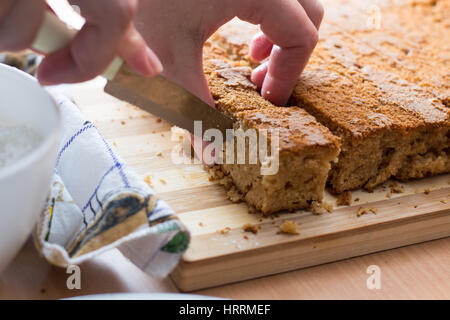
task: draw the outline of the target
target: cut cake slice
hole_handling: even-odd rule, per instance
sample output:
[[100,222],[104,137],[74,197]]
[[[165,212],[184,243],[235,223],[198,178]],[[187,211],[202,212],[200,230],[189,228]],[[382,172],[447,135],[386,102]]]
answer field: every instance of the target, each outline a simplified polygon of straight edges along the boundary
[[[261,167],[265,165],[261,159],[255,164],[246,163],[242,164],[234,163],[221,165],[221,170],[232,182],[245,201],[252,207],[266,214],[284,210],[294,210],[309,207],[313,202],[322,200],[325,185],[332,161],[336,160],[339,152],[340,140],[305,111],[298,107],[285,108],[277,107],[261,97],[249,79],[252,70],[245,61],[230,61],[225,50],[208,43],[205,48],[204,57],[204,68],[210,88],[219,110],[236,120],[236,129],[240,128],[244,130],[255,129],[256,131],[278,129],[279,133],[278,162],[278,170],[275,174],[265,175],[261,174]],[[273,138],[271,132],[268,137],[270,142]],[[253,148],[247,144],[247,149]]]

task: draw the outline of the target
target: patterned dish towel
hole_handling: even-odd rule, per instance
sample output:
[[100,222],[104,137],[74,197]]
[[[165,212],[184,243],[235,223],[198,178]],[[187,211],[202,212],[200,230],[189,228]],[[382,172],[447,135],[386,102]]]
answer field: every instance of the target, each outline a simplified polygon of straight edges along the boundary
[[153,191],[111,148],[94,125],[85,119],[75,104],[57,89],[49,89],[61,108],[63,121],[63,134],[48,203],[38,222],[34,235],[37,248],[50,263],[63,267],[79,264],[92,257],[113,248],[118,248],[124,255],[145,272],[156,277],[164,277],[175,267],[188,246],[190,234],[183,224],[179,221],[170,207],[163,201],[158,199]]

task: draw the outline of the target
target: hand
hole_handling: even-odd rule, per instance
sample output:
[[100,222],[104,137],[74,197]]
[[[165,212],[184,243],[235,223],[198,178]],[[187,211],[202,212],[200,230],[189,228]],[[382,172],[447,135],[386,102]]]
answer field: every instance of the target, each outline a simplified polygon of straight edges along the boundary
[[[86,23],[68,47],[47,56],[40,65],[38,71],[39,82],[46,85],[79,82],[91,79],[103,72],[116,55],[121,56],[135,71],[148,76],[154,76],[162,71],[162,66],[155,54],[148,48],[145,41],[134,27],[133,21],[138,4],[138,0],[70,0],[71,4],[79,6]],[[44,0],[0,0],[0,51],[16,51],[26,49],[32,45],[43,19],[44,13],[48,9]]]
[[306,65],[318,39],[318,31],[323,15],[323,6],[316,0],[172,0],[141,0],[135,25],[164,64],[164,76],[183,86],[212,106],[214,102],[207,85],[202,66],[202,50],[204,42],[221,26],[236,16],[253,24],[260,24],[264,34],[256,37],[251,48],[251,56],[259,62],[271,55],[269,61],[253,71],[252,79],[261,89],[263,97],[278,105],[284,105],[292,92],[293,86]]

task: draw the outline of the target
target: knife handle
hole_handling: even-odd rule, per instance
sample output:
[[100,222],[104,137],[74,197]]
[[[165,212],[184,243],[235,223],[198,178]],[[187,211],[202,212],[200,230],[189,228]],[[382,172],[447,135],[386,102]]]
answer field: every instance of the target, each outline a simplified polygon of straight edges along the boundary
[[[48,10],[45,14],[44,19],[33,44],[32,48],[37,51],[45,54],[49,54],[65,47],[71,42],[76,35],[77,31],[73,29],[71,29],[55,15]],[[110,80],[114,78],[124,61],[120,57],[116,56],[112,62],[104,72],[102,76]]]

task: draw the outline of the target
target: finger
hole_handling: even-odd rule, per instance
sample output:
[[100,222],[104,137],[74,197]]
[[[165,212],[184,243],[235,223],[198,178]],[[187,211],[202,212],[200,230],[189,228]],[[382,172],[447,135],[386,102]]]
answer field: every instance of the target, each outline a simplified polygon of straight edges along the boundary
[[[252,42],[250,49],[250,56],[256,61],[261,61],[265,59],[270,56],[271,51],[273,47],[273,43],[262,33],[256,35]],[[324,8],[318,0],[298,0],[304,9],[310,19],[313,23],[317,30],[319,29],[324,13]]]
[[2,0],[2,3],[0,7],[0,51],[18,51],[28,48],[32,43],[36,36],[43,19],[45,4],[43,1],[39,0],[32,1],[26,0],[17,0],[13,1],[9,0]]
[[[139,52],[140,56],[132,61],[132,65],[146,66],[142,61],[144,55],[149,54],[143,48],[140,40],[132,39],[124,40],[125,35],[130,32],[130,25],[133,20],[137,6],[137,0],[99,0],[95,1],[85,0],[70,0],[72,4],[78,5],[81,9],[81,13],[86,20],[86,23],[68,47],[47,56],[41,64],[38,71],[38,77],[42,84],[71,83],[85,81],[93,78],[104,71],[119,51],[120,44],[123,42],[133,45],[137,43],[138,49],[130,47],[126,53],[134,53]],[[145,70],[141,73],[145,73],[149,70]],[[130,35],[135,37],[135,33]]]
[[7,15],[11,10],[14,4],[16,4],[16,0],[4,0],[0,2],[0,21],[2,21]]
[[297,0],[304,9],[310,19],[316,28],[318,30],[323,19],[324,13],[324,8],[320,1],[318,0]]
[[247,6],[239,17],[254,24],[260,24],[262,30],[271,42],[277,45],[272,51],[269,62],[269,68],[263,83],[261,91],[262,96],[266,98],[275,104],[280,105],[284,105],[290,97],[294,84],[306,65],[318,39],[318,33],[316,28],[301,5],[297,0],[267,0],[263,2],[258,2],[247,0]]
[[268,71],[269,64],[268,61],[266,61],[259,66],[253,70],[251,77],[252,82],[260,89],[262,88],[264,81],[265,78]]
[[129,66],[137,72],[150,77],[155,76],[163,71],[163,67],[160,61],[156,55],[147,45],[140,33],[136,30],[135,26],[131,22],[120,44],[118,54],[126,61]]
[[259,33],[261,34],[256,35],[252,42],[250,49],[250,56],[256,61],[261,61],[267,58],[270,54],[273,47],[273,44],[263,33]]

